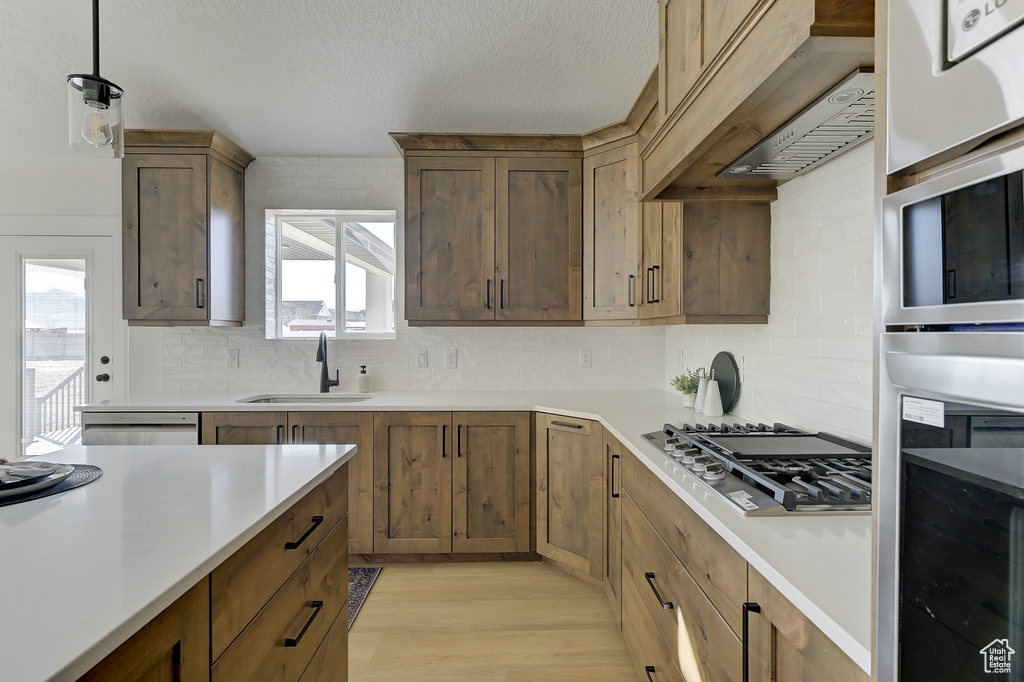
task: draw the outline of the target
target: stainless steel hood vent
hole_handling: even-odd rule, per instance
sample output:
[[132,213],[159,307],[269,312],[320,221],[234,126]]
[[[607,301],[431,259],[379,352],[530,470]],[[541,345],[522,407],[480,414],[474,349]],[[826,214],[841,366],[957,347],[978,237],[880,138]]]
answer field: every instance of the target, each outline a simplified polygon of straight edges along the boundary
[[875,112],[875,88],[873,70],[858,69],[799,114],[716,175],[722,179],[760,178],[786,181],[804,173],[855,147],[873,137]]

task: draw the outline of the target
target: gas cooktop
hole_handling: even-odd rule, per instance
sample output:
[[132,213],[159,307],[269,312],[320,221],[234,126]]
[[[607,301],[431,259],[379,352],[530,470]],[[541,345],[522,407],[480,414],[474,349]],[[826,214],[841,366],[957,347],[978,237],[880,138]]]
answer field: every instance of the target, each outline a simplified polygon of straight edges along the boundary
[[871,450],[867,447],[824,432],[814,433],[803,432],[783,424],[722,424],[673,426],[666,423],[661,431],[643,434],[643,438],[706,486],[727,500],[738,512],[747,515],[782,515],[790,513],[846,514],[871,513]]

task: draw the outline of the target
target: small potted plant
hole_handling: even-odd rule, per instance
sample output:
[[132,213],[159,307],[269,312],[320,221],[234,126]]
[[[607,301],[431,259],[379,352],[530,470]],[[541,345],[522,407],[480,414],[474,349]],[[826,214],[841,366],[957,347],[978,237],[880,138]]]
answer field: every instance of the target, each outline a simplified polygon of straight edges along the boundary
[[685,407],[693,407],[694,405],[700,381],[701,373],[701,369],[687,371],[671,380],[670,383],[676,390],[682,392],[683,403]]

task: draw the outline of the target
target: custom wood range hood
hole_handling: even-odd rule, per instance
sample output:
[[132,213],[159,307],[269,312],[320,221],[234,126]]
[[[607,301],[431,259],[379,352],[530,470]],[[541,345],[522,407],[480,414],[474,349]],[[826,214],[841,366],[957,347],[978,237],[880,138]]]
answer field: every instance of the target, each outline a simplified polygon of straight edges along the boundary
[[[821,142],[836,142],[830,119],[841,114],[831,109],[811,124],[797,117],[824,96],[825,101],[836,96],[833,89],[861,69],[861,82],[851,89],[861,91],[860,123],[868,125],[873,117],[874,5],[873,0],[748,0],[710,5],[696,0],[661,0],[659,63],[657,77],[657,104],[649,103],[645,112],[631,111],[631,118],[642,121],[637,130],[641,145],[641,201],[713,200],[774,201],[777,186],[794,174],[762,172],[753,177],[727,171],[739,165],[753,165],[742,156],[767,139],[769,151],[760,154],[773,167],[777,151],[812,128],[827,121]],[[828,150],[829,145],[806,142],[803,147]],[[802,120],[804,125],[791,130],[782,126]],[[848,84],[836,91],[851,90]]]

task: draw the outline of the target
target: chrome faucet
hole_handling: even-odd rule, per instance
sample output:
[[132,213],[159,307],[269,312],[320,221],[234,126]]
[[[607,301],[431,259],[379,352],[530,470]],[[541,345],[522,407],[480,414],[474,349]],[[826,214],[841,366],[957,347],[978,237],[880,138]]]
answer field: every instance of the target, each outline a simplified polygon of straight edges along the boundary
[[319,389],[319,393],[328,393],[331,387],[340,385],[339,370],[336,369],[335,378],[330,380],[327,357],[327,338],[325,332],[320,332],[316,361],[321,363],[321,371]]

